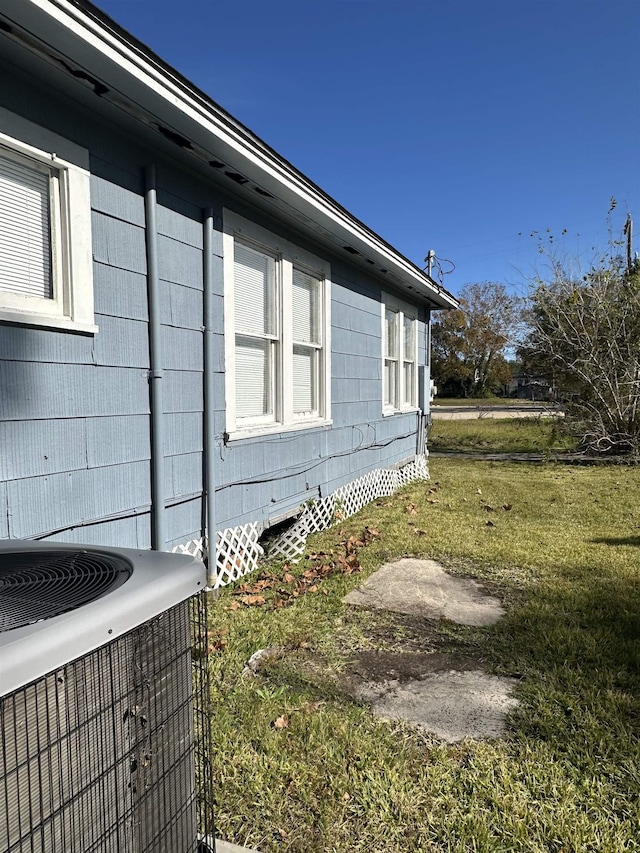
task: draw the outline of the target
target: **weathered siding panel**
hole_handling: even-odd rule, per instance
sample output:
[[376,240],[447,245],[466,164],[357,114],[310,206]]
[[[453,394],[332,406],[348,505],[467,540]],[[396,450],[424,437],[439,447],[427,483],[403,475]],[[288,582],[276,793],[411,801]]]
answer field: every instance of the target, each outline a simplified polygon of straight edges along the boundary
[[171,326],[163,326],[161,332],[163,365],[165,369],[177,371],[203,371],[203,335],[201,330],[184,329]]
[[8,482],[8,496],[10,508],[10,537],[25,538],[79,523],[119,514],[150,503],[150,471],[147,461],[95,469],[67,472]]
[[121,416],[90,418],[86,419],[87,465],[92,468],[146,460],[150,459],[150,419],[148,415]]
[[171,487],[170,497],[179,497],[202,492],[203,484],[203,466],[202,453],[190,453],[171,457],[167,460],[171,474],[167,484]]
[[148,372],[144,370],[68,364],[64,365],[28,362],[0,362],[0,420],[19,420],[63,418],[120,414],[136,414],[149,412]]
[[161,279],[200,290],[203,290],[203,278],[202,251],[191,246],[163,235],[158,235],[158,253],[159,275]]
[[[145,207],[142,185],[138,191],[134,191],[113,181],[92,173],[90,186],[91,198],[91,205],[93,210],[124,222],[144,228],[145,224]],[[107,165],[103,161],[103,166]]]
[[62,331],[7,325],[2,324],[0,336],[0,360],[5,361],[69,364],[94,364],[94,336],[89,336],[68,334]]
[[0,481],[14,480],[87,467],[86,431],[84,419],[73,419],[57,420],[10,421],[0,422]]
[[183,413],[174,413],[165,415],[165,456],[171,456],[201,451],[203,447],[203,415],[199,412],[185,412]]
[[85,525],[47,537],[48,540],[53,541],[92,545],[106,547],[125,547],[132,548],[149,547],[140,544],[138,536],[138,522],[136,517],[101,523]]
[[189,412],[203,412],[203,376],[201,372],[168,370],[164,373],[165,391],[164,404],[166,413]]
[[94,260],[116,268],[146,275],[146,249],[144,229],[105,215],[98,212],[92,212],[92,235]]
[[147,284],[146,274],[135,273],[113,267],[94,261],[93,267],[94,287],[94,306],[97,314],[143,321],[148,321]]
[[148,324],[144,322],[107,316],[97,316],[97,320],[100,330],[95,337],[95,360],[97,364],[103,366],[149,368],[149,351]]

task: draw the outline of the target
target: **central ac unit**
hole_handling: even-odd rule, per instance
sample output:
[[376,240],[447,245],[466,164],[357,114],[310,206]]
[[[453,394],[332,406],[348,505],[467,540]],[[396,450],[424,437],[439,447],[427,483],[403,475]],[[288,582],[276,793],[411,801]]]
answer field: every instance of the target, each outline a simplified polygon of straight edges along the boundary
[[188,555],[50,543],[18,542],[0,541],[0,850],[9,853],[194,853],[198,850],[194,758],[194,730],[189,599],[206,585],[204,564]]

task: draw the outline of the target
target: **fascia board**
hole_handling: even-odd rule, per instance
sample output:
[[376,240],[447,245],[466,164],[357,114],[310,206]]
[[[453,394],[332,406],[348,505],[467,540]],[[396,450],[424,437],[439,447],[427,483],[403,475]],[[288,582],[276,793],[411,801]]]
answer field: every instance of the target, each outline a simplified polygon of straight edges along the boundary
[[89,14],[82,4],[68,0],[0,0],[0,9],[28,31],[85,68],[109,87],[112,101],[114,89],[125,99],[198,146],[234,164],[235,168],[292,206],[311,221],[316,221],[366,257],[373,255],[382,267],[393,269],[416,295],[443,309],[458,307],[455,298],[432,280],[421,270],[343,208],[212,101],[167,66],[156,61],[121,30],[112,29],[103,21]]

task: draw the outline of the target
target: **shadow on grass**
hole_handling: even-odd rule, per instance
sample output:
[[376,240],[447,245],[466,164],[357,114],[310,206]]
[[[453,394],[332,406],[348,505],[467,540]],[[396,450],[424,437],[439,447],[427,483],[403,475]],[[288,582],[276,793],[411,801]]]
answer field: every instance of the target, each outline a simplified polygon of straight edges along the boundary
[[623,545],[637,546],[640,547],[640,536],[631,536],[627,537],[600,537],[590,540],[594,543],[603,544],[614,546]]
[[508,670],[524,676],[521,693],[523,705],[517,716],[517,737],[545,742],[560,754],[566,754],[576,766],[590,767],[598,760],[609,760],[614,767],[627,759],[630,750],[635,753],[638,747],[640,711],[640,584],[633,578],[593,578],[583,575],[563,588],[539,588],[528,602],[498,625],[494,637],[495,649]]

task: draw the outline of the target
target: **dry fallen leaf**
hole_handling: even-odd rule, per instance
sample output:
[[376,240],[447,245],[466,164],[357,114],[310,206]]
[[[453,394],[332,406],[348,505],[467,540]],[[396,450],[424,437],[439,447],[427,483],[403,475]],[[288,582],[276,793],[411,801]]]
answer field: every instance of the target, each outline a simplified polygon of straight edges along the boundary
[[485,503],[484,508],[487,512],[492,512],[494,511],[494,507],[488,504],[486,504]]
[[489,519],[486,523],[486,526],[490,527],[494,527],[496,526],[495,523],[490,520]]
[[414,504],[410,503],[406,505],[406,509],[408,513],[412,516],[418,515],[417,514],[417,510]]
[[481,496],[482,492],[480,488],[477,488],[476,492],[479,496],[480,494]]
[[240,605],[237,601],[234,601],[230,604],[229,608],[231,611],[235,611],[239,609]]
[[276,719],[273,723],[274,729],[281,730],[286,728],[289,724],[289,720],[286,715],[282,715]]
[[430,504],[439,504],[440,502],[440,500],[439,499],[431,498],[427,498],[427,502]]
[[413,531],[414,535],[421,536],[426,535],[426,531],[422,529],[417,528],[413,528]]
[[512,505],[508,503],[504,503],[501,508],[506,511],[510,511],[512,509]]
[[260,595],[244,595],[238,600],[247,606],[260,606],[264,604],[265,600],[264,596]]
[[287,572],[285,572],[282,578],[283,582],[288,583],[292,583],[295,579],[295,578],[291,573]]

